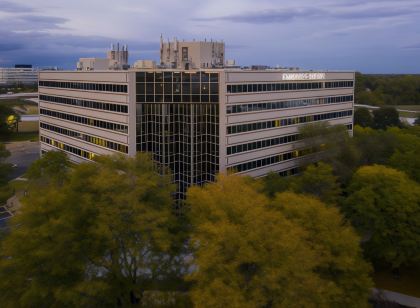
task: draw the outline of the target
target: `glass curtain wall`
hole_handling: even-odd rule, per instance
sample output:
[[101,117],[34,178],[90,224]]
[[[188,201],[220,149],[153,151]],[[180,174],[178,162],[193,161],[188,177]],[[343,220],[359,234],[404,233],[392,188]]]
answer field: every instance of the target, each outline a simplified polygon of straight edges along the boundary
[[136,72],[136,96],[137,106],[136,111],[137,151],[152,152],[153,159],[171,170],[174,182],[178,185],[176,199],[184,199],[187,188],[194,184],[200,185],[214,180],[219,167],[219,103],[219,82],[218,73],[196,72],[184,72],[165,71],[161,72]]

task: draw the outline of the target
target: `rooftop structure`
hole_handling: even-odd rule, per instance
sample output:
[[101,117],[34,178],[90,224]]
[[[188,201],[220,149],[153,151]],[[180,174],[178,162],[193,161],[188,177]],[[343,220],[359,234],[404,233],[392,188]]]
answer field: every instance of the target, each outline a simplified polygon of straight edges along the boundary
[[98,70],[114,70],[127,69],[129,68],[128,61],[128,49],[127,45],[123,45],[121,49],[118,43],[116,48],[112,43],[111,48],[107,53],[107,58],[80,58],[77,64],[77,70],[87,71]]
[[166,43],[161,36],[160,49],[160,63],[162,67],[174,69],[190,69],[219,68],[224,66],[225,52],[225,47],[224,42],[211,41],[179,41],[175,38],[171,43],[169,39]]

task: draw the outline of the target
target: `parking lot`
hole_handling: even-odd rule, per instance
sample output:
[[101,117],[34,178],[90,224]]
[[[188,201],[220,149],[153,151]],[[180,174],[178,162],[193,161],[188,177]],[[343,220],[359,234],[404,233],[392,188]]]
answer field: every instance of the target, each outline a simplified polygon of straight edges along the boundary
[[15,142],[7,143],[6,146],[7,150],[9,150],[11,154],[5,161],[14,165],[13,171],[10,175],[9,180],[14,179],[24,174],[29,166],[33,163],[32,162],[39,158],[39,153],[40,149],[39,146],[39,142],[24,141],[20,142]]

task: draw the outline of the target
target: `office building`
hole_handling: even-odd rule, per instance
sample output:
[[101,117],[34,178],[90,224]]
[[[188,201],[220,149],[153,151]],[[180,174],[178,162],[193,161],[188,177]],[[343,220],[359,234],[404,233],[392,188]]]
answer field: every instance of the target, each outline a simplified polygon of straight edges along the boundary
[[6,67],[0,68],[0,85],[8,86],[23,85],[36,85],[38,81],[38,70],[33,68],[32,69],[32,65],[22,64],[16,64],[15,67]]
[[186,190],[191,185],[214,181],[216,173],[228,171],[260,178],[272,170],[285,175],[295,173],[302,160],[315,159],[317,155],[303,145],[298,129],[304,124],[324,121],[332,125],[343,124],[352,130],[353,116],[354,72],[323,72],[269,69],[256,70],[223,67],[219,68],[201,68],[201,62],[191,64],[197,69],[155,67],[144,69],[137,68],[126,70],[40,72],[39,90],[41,150],[46,151],[59,149],[65,151],[73,161],[78,162],[92,159],[97,155],[119,153],[134,156],[138,150],[152,153],[154,160],[171,169],[174,181],[178,184],[178,198],[183,198]]

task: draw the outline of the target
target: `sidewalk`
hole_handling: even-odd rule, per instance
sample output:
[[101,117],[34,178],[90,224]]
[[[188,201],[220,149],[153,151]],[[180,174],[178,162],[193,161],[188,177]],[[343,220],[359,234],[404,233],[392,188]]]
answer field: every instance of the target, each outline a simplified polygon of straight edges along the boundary
[[409,307],[420,308],[420,298],[415,297],[387,290],[379,289],[373,289],[372,292],[375,295],[379,294],[383,298],[389,301],[397,303],[404,306]]

